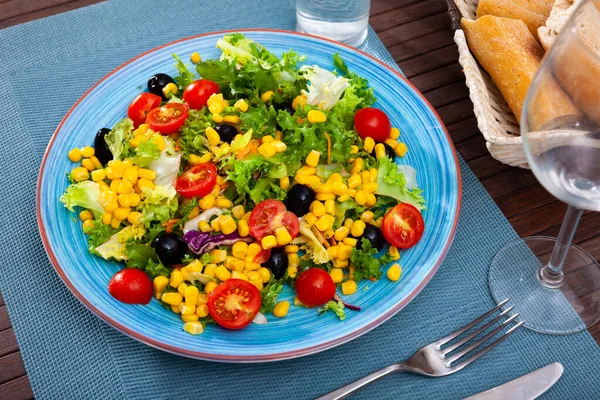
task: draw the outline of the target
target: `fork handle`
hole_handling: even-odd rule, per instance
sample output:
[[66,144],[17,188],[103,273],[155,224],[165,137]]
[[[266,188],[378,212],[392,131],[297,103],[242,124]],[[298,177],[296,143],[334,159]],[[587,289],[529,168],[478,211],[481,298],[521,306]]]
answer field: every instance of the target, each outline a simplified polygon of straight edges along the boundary
[[351,394],[361,389],[365,386],[393,372],[400,371],[405,371],[410,369],[403,363],[397,363],[399,364],[394,364],[376,371],[366,376],[340,388],[314,400],[337,400],[342,399]]

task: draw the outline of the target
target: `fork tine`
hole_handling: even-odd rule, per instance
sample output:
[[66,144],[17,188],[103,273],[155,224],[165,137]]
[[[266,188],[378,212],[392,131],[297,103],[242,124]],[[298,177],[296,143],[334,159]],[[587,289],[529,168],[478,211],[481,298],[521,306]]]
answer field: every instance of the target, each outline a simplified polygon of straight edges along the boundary
[[447,359],[448,363],[452,363],[479,346],[484,343],[509,324],[520,314],[517,313],[510,317],[497,327],[487,334],[482,338],[474,343],[468,346]]
[[496,346],[501,343],[505,340],[520,327],[524,324],[524,321],[521,321],[509,329],[506,333],[490,344],[470,357],[466,360],[458,364],[455,368],[459,369],[463,368],[482,356],[486,354]]
[[474,326],[499,309],[507,303],[510,299],[506,299],[501,302],[495,307],[473,321],[462,327],[450,334],[437,341],[438,346],[442,345],[455,338]]
[[478,335],[482,333],[511,311],[515,307],[509,307],[496,317],[490,321],[474,332],[468,335],[456,343],[448,347],[443,349],[442,354],[445,356],[469,341]]

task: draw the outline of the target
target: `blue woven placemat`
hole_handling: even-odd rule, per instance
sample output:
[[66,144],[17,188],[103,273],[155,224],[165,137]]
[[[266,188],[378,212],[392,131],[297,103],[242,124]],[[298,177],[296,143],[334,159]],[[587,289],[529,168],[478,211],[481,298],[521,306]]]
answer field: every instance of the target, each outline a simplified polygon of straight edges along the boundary
[[[44,149],[60,119],[85,90],[111,70],[137,54],[174,39],[209,31],[247,27],[295,29],[294,2],[240,0],[159,2],[115,0],[0,31],[0,106],[4,115],[0,130],[0,203],[3,214],[0,223],[3,239],[0,243],[1,270],[0,283],[34,393],[39,398],[226,398],[312,398],[386,365],[408,357],[417,348],[460,326],[492,305],[487,286],[487,267],[497,250],[517,236],[467,166],[461,162],[463,177],[463,210],[455,242],[438,273],[416,299],[387,323],[350,343],[316,355],[272,364],[250,365],[229,365],[186,359],[147,347],[117,332],[86,310],[66,289],[51,266],[42,247],[35,220],[35,181]],[[600,350],[588,332],[565,337],[549,337],[521,330],[489,355],[455,376],[434,380],[403,374],[389,377],[358,394],[356,398],[460,398],[488,388],[557,360],[566,367],[565,376],[544,397],[549,398],[597,398],[600,391]],[[372,30],[363,49],[395,67],[394,62]]]

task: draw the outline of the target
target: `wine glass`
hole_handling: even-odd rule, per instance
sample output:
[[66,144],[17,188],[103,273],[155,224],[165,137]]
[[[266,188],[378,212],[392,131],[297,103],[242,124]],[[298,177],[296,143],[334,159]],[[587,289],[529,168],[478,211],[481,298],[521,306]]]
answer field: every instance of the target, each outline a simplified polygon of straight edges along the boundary
[[535,176],[548,192],[569,205],[558,237],[528,237],[503,247],[492,261],[489,276],[490,291],[497,302],[509,297],[527,328],[540,332],[551,334],[570,334],[589,328],[600,319],[600,266],[591,255],[579,247],[571,243],[583,210],[600,211],[600,0],[585,0],[577,8],[544,58],[529,88],[523,109],[520,127],[528,162]]

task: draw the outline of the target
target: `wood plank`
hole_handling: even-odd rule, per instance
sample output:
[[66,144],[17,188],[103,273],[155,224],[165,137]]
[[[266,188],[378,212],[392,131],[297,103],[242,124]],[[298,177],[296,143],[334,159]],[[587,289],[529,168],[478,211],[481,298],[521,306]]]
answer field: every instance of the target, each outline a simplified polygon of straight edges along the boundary
[[23,376],[16,379],[6,383],[0,385],[0,398],[14,400],[24,400],[33,399],[33,394],[29,380],[27,376]]
[[[9,381],[20,377],[26,375],[26,372],[22,358],[20,353],[17,352],[0,358],[0,384],[2,384]],[[5,398],[7,397],[2,397],[0,394],[0,398]]]
[[[482,136],[482,135],[478,128],[477,124],[477,120],[475,116],[471,116],[471,117],[467,119],[447,126],[449,132],[455,145],[472,138],[476,136]],[[456,84],[463,84],[461,81]]]
[[2,331],[11,327],[11,323],[9,318],[8,313],[6,306],[0,306],[0,331]]
[[455,143],[456,148],[464,159],[467,162],[474,159],[487,155],[488,151],[485,144],[486,143],[484,138],[481,134],[472,138],[457,144]]
[[415,3],[419,2],[421,0],[375,0],[371,2],[370,13],[371,17],[372,16],[398,8],[406,6]]
[[0,332],[0,358],[11,353],[18,351],[18,347],[15,335],[14,334],[13,328],[9,328]]
[[440,13],[426,17],[417,21],[414,21],[385,30],[379,30],[374,25],[374,28],[378,34],[379,37],[387,48],[410,40],[416,39],[428,34],[438,31],[442,28],[450,28],[450,19],[446,11]]
[[[449,85],[427,92],[425,96],[432,106],[437,109],[464,99],[469,97],[469,90],[463,82],[459,81]],[[480,130],[476,130],[476,133],[481,136]]]
[[401,65],[402,70],[409,79],[415,76],[435,70],[443,70],[443,68],[457,61],[458,57],[458,50],[456,45],[452,43],[452,44],[422,55],[403,61]]
[[531,209],[545,206],[557,200],[538,183],[534,183],[534,184],[518,189],[512,192],[495,197],[494,200],[505,216],[509,219],[516,215],[520,214],[525,209]]
[[469,97],[457,102],[438,109],[437,111],[444,123],[444,124],[449,125],[465,120],[472,116],[473,110],[466,105],[471,104]]
[[[68,11],[78,8],[102,2],[103,0],[68,0],[68,3],[63,0],[58,0],[60,4],[44,8],[29,6],[30,11],[20,13],[14,16],[4,18],[5,14],[3,9],[4,5],[10,3],[8,2],[0,5],[0,29],[46,17]],[[37,3],[37,1],[27,0],[29,1],[16,0],[11,1],[11,2],[28,5],[31,3]],[[44,5],[52,1],[44,0]]]
[[[460,64],[454,63],[445,68],[428,72],[411,78],[411,82],[417,89],[423,93],[426,93],[432,90],[460,81],[464,82],[464,76]],[[472,103],[469,109],[472,113]],[[400,67],[402,67],[402,63],[399,63]]]
[[449,33],[449,29],[447,27],[429,34],[422,37],[418,40],[403,42],[388,48],[388,50],[395,60],[399,64],[404,60],[412,58],[449,45],[454,43],[452,35]]
[[372,16],[369,21],[373,27],[377,27],[377,31],[380,32],[392,28],[436,14],[447,11],[447,6],[443,1],[437,0],[421,0],[421,1],[399,8],[393,9],[383,14]]

